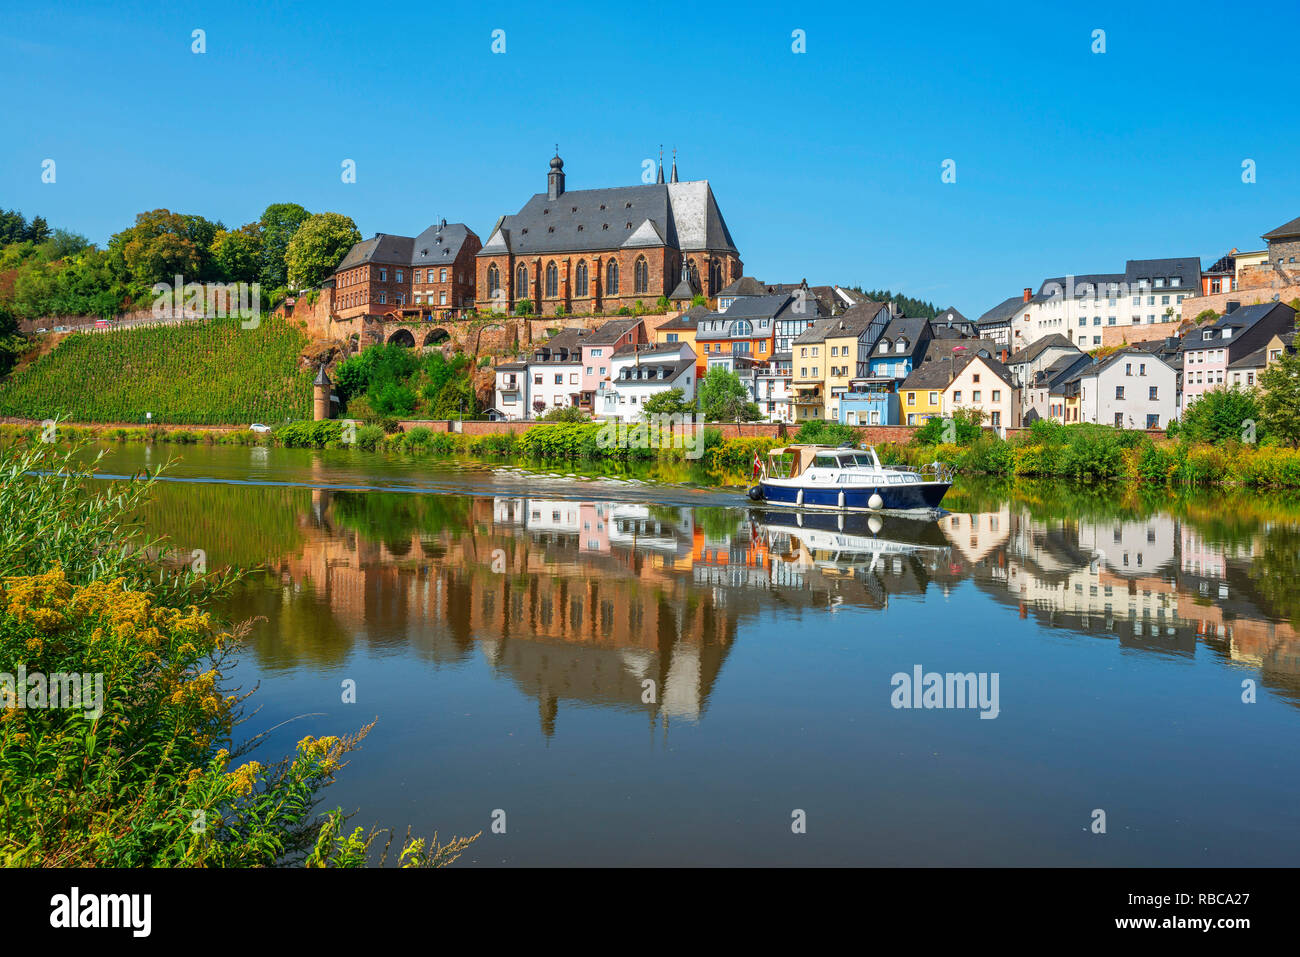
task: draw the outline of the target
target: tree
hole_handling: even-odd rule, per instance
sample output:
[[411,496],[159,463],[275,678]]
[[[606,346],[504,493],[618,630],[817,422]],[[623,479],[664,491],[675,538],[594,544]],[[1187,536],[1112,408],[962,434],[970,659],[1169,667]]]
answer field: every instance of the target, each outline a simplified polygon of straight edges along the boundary
[[270,204],[264,211],[259,221],[262,243],[262,260],[260,278],[262,287],[268,290],[278,289],[288,283],[286,259],[289,244],[299,228],[311,215],[308,210],[296,203]]
[[642,405],[642,415],[647,419],[656,415],[683,415],[691,412],[695,409],[693,403],[685,401],[684,392],[681,388],[671,388],[653,396]]
[[720,366],[712,367],[699,384],[698,404],[702,414],[707,421],[750,421],[762,418],[762,414],[754,403],[750,401],[745,387],[734,373]]
[[333,273],[338,264],[355,243],[360,242],[361,236],[352,219],[342,214],[327,212],[314,215],[304,221],[290,240],[285,256],[288,284],[293,290],[318,286]]
[[[1207,391],[1183,411],[1180,433],[1187,441],[1216,442],[1227,440],[1241,441],[1244,434],[1248,433],[1247,422],[1259,423],[1261,417],[1260,404],[1255,390],[1222,387]],[[1256,438],[1261,437],[1261,429],[1256,428]]]
[[1194,318],[1193,322],[1197,326],[1217,320],[1218,314],[1215,310],[1207,308],[1198,313]]
[[260,223],[250,223],[235,231],[223,230],[216,233],[210,248],[215,267],[225,282],[259,282],[263,261],[263,247]]
[[1259,377],[1259,384],[1263,392],[1260,402],[1260,410],[1265,429],[1269,435],[1289,446],[1300,444],[1300,354],[1285,351],[1279,359],[1268,365]]
[[109,252],[120,261],[135,294],[142,295],[157,282],[173,283],[175,275],[181,275],[186,282],[199,281],[211,238],[208,228],[211,224],[201,218],[175,214],[163,208],[138,214],[134,225],[112,236],[109,242]]

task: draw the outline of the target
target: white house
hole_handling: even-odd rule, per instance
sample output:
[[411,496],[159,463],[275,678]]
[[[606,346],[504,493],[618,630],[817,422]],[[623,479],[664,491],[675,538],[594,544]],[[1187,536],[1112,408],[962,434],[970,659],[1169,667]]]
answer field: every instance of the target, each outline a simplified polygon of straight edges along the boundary
[[1173,368],[1149,352],[1134,348],[1126,348],[1087,368],[1077,375],[1079,386],[1079,421],[1131,429],[1164,429],[1177,415],[1176,395],[1177,375]]
[[595,410],[598,415],[628,421],[640,419],[646,402],[655,396],[675,388],[681,390],[685,401],[694,401],[696,384],[695,379],[696,355],[687,343],[675,345],[637,348],[633,346],[619,348],[610,359],[610,381],[602,384],[595,397]]
[[507,420],[521,420],[529,417],[529,387],[528,365],[523,362],[512,362],[499,365],[495,367],[494,407],[501,412]]

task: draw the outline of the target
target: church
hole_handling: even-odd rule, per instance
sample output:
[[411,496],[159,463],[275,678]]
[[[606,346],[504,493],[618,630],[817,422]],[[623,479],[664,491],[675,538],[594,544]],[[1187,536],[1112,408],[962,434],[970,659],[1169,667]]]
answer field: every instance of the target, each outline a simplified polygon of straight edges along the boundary
[[550,162],[546,191],[535,194],[517,214],[501,216],[476,257],[476,305],[480,312],[510,312],[527,299],[536,314],[612,313],[640,302],[651,309],[662,295],[676,301],[697,292],[711,298],[742,275],[743,264],[707,180],[679,182],[675,157],[667,183],[660,162],[656,184],[567,191],[563,163],[557,152]]

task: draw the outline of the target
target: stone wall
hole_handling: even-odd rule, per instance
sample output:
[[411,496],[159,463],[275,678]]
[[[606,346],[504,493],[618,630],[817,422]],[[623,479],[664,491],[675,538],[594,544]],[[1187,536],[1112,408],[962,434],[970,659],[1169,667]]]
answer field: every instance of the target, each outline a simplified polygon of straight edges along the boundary
[[[708,423],[705,427],[719,430],[725,438],[781,438],[781,423]],[[553,423],[512,421],[498,422],[467,420],[459,424],[463,434],[473,436],[510,433],[520,434],[536,427]],[[882,444],[887,442],[906,443],[916,431],[918,427],[904,426],[867,426],[857,428],[862,441],[871,444]],[[398,423],[403,432],[417,426],[424,426],[435,432],[456,432],[457,420],[404,420]],[[793,442],[796,427],[786,426],[786,434],[782,440]]]
[[1193,319],[1202,311],[1210,309],[1219,314],[1224,314],[1227,302],[1234,301],[1243,306],[1272,302],[1275,295],[1279,297],[1279,301],[1289,304],[1295,299],[1300,297],[1300,274],[1295,284],[1288,285],[1280,282],[1277,286],[1269,286],[1250,288],[1243,288],[1236,291],[1202,296],[1184,300],[1183,307],[1183,319]]

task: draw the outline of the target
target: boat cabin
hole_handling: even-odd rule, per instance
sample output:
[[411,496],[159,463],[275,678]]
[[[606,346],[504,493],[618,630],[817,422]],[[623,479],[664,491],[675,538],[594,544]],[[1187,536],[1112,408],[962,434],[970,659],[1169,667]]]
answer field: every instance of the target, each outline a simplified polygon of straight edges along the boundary
[[769,452],[767,475],[771,478],[792,479],[800,476],[811,469],[829,469],[833,470],[864,469],[880,470],[882,466],[874,449],[857,449],[850,447],[838,447],[807,445],[794,445],[775,449]]

